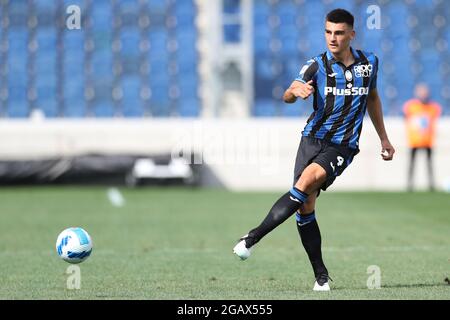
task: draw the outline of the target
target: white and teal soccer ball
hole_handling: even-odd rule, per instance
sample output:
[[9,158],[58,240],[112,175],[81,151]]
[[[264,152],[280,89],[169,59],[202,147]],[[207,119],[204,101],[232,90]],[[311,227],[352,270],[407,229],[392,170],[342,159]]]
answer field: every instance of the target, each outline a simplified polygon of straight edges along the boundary
[[87,259],[90,255],[92,251],[92,240],[90,236],[84,229],[77,227],[72,227],[74,228],[69,228],[62,231],[57,238],[56,245],[56,250],[58,254],[61,258],[67,262],[74,264],[80,263]]

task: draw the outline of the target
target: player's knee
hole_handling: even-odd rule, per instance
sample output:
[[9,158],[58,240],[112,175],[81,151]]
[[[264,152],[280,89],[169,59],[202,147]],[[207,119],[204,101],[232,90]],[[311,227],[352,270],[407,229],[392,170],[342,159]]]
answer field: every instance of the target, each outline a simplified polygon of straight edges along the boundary
[[303,204],[302,205],[300,208],[300,214],[308,214],[314,211],[315,209],[315,202],[307,202]]
[[315,181],[322,181],[326,179],[327,174],[324,168],[323,168],[319,165],[318,164],[313,172],[313,173]]
[[322,167],[318,168],[317,167],[312,170],[308,170],[308,171],[303,173],[298,181],[297,180],[296,186],[298,189],[307,192],[311,187],[315,187],[319,184],[323,183],[326,179],[326,173],[324,169]]

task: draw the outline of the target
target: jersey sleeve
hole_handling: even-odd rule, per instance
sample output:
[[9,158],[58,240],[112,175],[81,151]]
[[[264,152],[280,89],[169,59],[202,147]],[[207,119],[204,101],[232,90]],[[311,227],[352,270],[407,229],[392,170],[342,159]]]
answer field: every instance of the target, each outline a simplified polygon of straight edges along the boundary
[[374,56],[375,60],[374,58],[373,73],[372,80],[370,83],[370,85],[369,90],[376,89],[377,87],[377,75],[378,71],[379,61],[377,56]]
[[313,59],[309,60],[308,60],[306,64],[302,67],[296,79],[294,80],[299,81],[305,83],[311,80],[315,80],[316,75],[319,67],[317,62]]

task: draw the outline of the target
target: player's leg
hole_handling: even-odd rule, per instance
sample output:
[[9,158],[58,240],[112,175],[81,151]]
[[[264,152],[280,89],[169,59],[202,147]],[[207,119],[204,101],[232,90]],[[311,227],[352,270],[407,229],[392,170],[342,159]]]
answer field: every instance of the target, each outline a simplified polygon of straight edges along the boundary
[[260,225],[253,229],[240,239],[240,241],[233,249],[234,253],[244,260],[250,256],[252,247],[257,243],[265,236],[299,209],[300,205],[306,200],[307,194],[293,187],[293,188],[278,199],[274,204],[265,218],[260,224]]
[[265,218],[258,227],[251,230],[248,234],[244,236],[238,244],[234,247],[233,252],[237,254],[241,259],[246,259],[251,253],[250,248],[260,241],[262,238],[295,213],[306,200],[308,196],[308,192],[312,192],[318,189],[318,187],[324,183],[326,179],[326,174],[322,167],[317,164],[312,163],[303,171],[297,184],[292,189],[277,200]]
[[320,188],[325,182],[327,178],[327,173],[323,167],[317,163],[313,162],[305,168],[297,182],[295,184],[295,188],[301,190],[305,190],[306,194],[311,194],[316,191],[320,189]]
[[329,290],[328,279],[328,271],[322,259],[321,242],[321,235],[315,214],[315,205],[318,193],[318,191],[312,193],[301,207],[299,211],[296,215],[296,222],[297,228],[301,241],[311,263],[316,281],[314,288],[314,290],[327,291]]
[[[315,201],[320,189],[325,190],[334,182],[337,176],[341,175],[346,168],[350,165],[357,151],[344,147],[337,146],[333,144],[327,144],[319,154],[314,158],[313,163],[307,168],[315,168],[314,173],[316,177],[320,177],[314,185],[315,189],[310,191],[311,195],[300,209],[301,214],[297,216],[299,221],[297,225],[300,237],[310,260],[313,268],[316,280],[313,290],[318,291],[329,291],[328,278],[329,280],[328,271],[323,262],[321,248],[321,235],[319,227],[315,218]],[[302,188],[306,182],[303,174],[294,186]],[[311,178],[311,175],[306,176]]]
[[433,164],[432,149],[430,148],[426,148],[427,156],[427,162],[429,181],[429,191],[434,191],[434,181]]
[[251,252],[252,246],[262,239],[265,235],[271,231],[277,226],[298,210],[301,204],[305,202],[308,196],[306,191],[302,189],[297,189],[294,185],[301,174],[311,161],[320,151],[322,147],[320,143],[315,139],[313,139],[302,137],[298,149],[295,163],[294,174],[294,179],[293,186],[290,191],[277,200],[265,218],[258,227],[253,229],[240,239],[239,243],[232,249],[234,253],[244,260],[250,256]]

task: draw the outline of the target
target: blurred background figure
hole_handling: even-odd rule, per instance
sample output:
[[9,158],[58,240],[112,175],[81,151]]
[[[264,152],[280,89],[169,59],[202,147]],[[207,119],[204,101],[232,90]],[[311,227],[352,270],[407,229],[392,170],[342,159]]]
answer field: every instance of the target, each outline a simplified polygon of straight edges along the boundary
[[437,102],[431,101],[429,88],[425,83],[420,83],[416,85],[414,93],[415,97],[405,103],[403,111],[405,116],[407,132],[408,142],[410,150],[410,159],[408,173],[408,191],[413,191],[413,181],[416,156],[419,149],[426,152],[427,157],[428,179],[430,192],[434,190],[433,162],[432,160],[436,123],[441,113],[441,107]]

